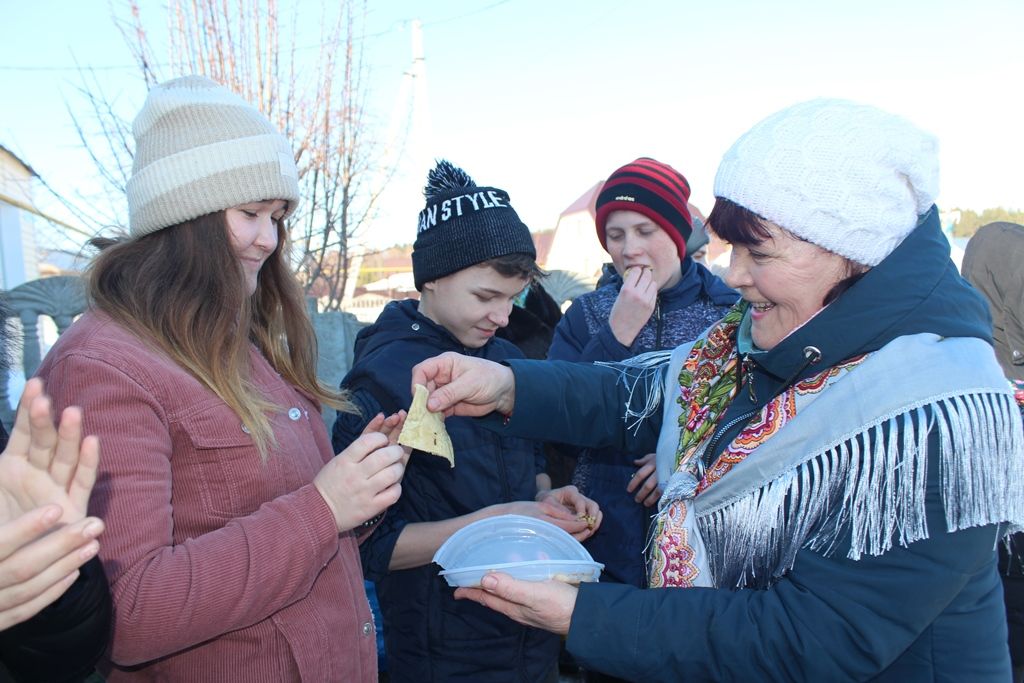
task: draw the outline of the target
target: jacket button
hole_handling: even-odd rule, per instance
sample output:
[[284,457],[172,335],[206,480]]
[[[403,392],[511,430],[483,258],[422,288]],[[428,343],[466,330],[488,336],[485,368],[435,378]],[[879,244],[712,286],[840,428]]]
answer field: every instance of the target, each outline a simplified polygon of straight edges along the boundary
[[1015,365],[1024,365],[1024,354],[1019,350],[1012,350],[1012,363]]
[[369,636],[373,631],[373,627],[371,622],[365,622],[362,627],[362,632],[364,636]]
[[417,331],[420,329],[420,324],[418,323],[414,323],[410,326],[412,330]]
[[241,423],[241,428],[242,432],[246,434],[250,434],[250,429],[243,423],[242,425]]
[[288,416],[292,421],[296,421],[300,419],[302,414],[300,409],[296,407],[292,407],[288,412]]

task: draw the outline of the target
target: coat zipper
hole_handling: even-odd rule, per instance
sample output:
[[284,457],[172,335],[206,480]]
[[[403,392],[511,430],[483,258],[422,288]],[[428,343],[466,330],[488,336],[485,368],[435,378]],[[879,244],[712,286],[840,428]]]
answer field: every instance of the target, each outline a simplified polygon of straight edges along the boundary
[[[502,438],[495,434],[496,448],[500,483],[504,497],[504,502],[514,502],[511,493],[511,487],[506,466],[502,444]],[[467,347],[463,346],[463,355],[475,357]]]
[[498,465],[499,477],[505,502],[513,502],[508,474],[502,444],[502,437],[495,434]]
[[[702,466],[701,477],[703,477],[703,470],[711,466],[715,455],[713,450],[722,436],[740,421],[747,420],[759,413],[762,408],[756,408],[731,420],[723,427],[717,430],[701,456],[700,465]],[[818,363],[822,357],[822,353],[816,346],[805,346],[802,352],[805,359],[804,363],[781,384],[783,388],[788,387],[800,373],[810,365]],[[747,354],[741,359],[741,370],[743,374],[743,381],[746,382],[750,400],[756,405],[757,401],[753,383],[753,372],[756,362]]]
[[757,404],[757,400],[753,380],[754,361],[750,358],[749,354],[745,354],[741,361],[741,369],[747,384],[747,387],[751,403]]
[[728,431],[739,422],[748,420],[760,411],[757,409],[743,414],[731,420],[715,433],[701,457],[701,470],[700,474],[702,478],[706,469],[710,468],[716,458],[715,452],[715,448],[722,435]]
[[[731,420],[716,431],[701,457],[702,470],[700,474],[703,478],[703,471],[711,467],[716,457],[715,449],[721,437],[739,422],[748,420],[759,412],[758,407]],[[742,381],[747,384],[750,401],[756,405],[756,396],[753,384],[753,371],[754,363],[747,353],[741,360]]]
[[661,313],[660,304],[661,299],[659,294],[656,299],[656,303],[654,311],[654,315],[656,322],[656,336],[654,349],[657,350],[662,348],[663,320]]

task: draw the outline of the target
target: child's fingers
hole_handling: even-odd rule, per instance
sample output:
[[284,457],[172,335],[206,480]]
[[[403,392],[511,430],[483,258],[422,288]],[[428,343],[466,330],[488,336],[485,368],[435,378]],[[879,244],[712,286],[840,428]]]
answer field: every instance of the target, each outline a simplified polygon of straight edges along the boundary
[[51,478],[67,491],[69,489],[78,466],[82,437],[82,414],[80,409],[76,407],[68,407],[62,412],[54,452],[49,469]]
[[43,382],[36,377],[28,381],[19,401],[14,425],[9,436],[9,440],[5,453],[27,455],[31,440],[31,431],[29,414],[31,405],[35,398],[43,395]]
[[32,599],[6,609],[0,608],[0,631],[22,622],[26,621],[37,614],[43,609],[58,599],[72,585],[79,575],[79,571],[76,569],[49,587]]
[[0,525],[0,562],[31,541],[44,535],[53,529],[59,521],[62,511],[59,505],[52,504],[41,507],[23,514]]
[[28,450],[28,460],[35,466],[45,471],[49,471],[55,452],[58,440],[57,432],[53,422],[50,399],[43,394],[34,398],[29,407],[29,417],[30,439]]
[[83,515],[87,512],[89,498],[97,478],[100,455],[99,439],[95,436],[87,436],[81,443],[78,459],[78,464],[72,481],[68,489],[68,493],[79,514]]

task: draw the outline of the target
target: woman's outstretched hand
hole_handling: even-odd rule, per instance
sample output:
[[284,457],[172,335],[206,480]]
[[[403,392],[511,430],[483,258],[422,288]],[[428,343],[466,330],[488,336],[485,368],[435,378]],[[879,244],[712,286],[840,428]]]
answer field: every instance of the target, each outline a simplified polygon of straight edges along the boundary
[[455,598],[472,600],[504,615],[521,624],[546,630],[553,633],[564,635],[568,633],[578,592],[578,587],[555,580],[537,582],[518,580],[506,574],[496,572],[483,576],[480,588],[458,588],[455,592]]
[[412,386],[423,384],[431,392],[427,404],[431,412],[442,412],[447,416],[481,416],[495,411],[507,415],[511,414],[515,401],[515,378],[510,368],[493,362],[453,352],[448,352],[421,362],[414,367],[412,373]]

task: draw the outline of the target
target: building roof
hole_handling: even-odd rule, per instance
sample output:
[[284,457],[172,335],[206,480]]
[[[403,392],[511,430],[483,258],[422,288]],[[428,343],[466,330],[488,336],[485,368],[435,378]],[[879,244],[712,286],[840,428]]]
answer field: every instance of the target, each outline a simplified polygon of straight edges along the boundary
[[534,243],[537,255],[536,262],[542,265],[546,263],[555,234],[555,229],[542,231],[530,233]]
[[596,212],[595,208],[596,200],[601,188],[604,183],[604,179],[596,183],[579,197],[562,212],[560,216],[581,212],[588,212],[592,218],[596,217]]
[[27,171],[32,177],[40,177],[38,173],[30,166],[9,149],[2,145],[0,145],[0,152],[4,152],[11,157]]

